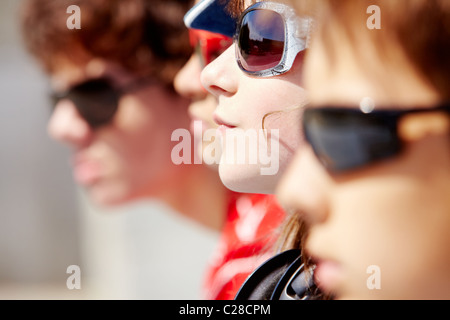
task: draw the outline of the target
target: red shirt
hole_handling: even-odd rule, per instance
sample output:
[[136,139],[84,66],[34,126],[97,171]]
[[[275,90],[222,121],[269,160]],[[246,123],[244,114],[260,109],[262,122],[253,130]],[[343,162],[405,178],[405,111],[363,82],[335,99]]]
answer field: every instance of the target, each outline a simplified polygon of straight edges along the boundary
[[233,193],[230,198],[225,224],[218,244],[208,266],[203,287],[203,298],[211,300],[232,300],[244,282],[252,272],[272,255],[270,250],[276,239],[278,228],[286,216],[273,195],[248,194],[241,194]]

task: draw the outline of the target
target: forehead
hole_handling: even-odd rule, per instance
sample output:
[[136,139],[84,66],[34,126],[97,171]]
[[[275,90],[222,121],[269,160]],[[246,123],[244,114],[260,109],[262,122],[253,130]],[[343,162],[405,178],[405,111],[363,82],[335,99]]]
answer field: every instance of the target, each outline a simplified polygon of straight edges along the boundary
[[60,58],[62,59],[56,59],[50,76],[50,80],[52,88],[63,91],[67,89],[77,83],[81,82],[88,77],[86,69],[86,65],[82,64],[75,63],[67,59]]
[[118,84],[125,83],[132,80],[133,74],[127,71],[115,63],[99,58],[92,58],[88,61],[84,62],[76,62],[69,59],[61,58],[56,65],[50,77],[51,85],[54,90],[63,91],[88,79],[103,77],[107,77]]
[[437,94],[423,78],[403,51],[393,42],[384,43],[381,49],[381,42],[374,42],[373,38],[361,36],[357,39],[350,39],[341,31],[336,28],[332,30],[328,27],[326,36],[322,34],[317,34],[308,50],[304,67],[304,77],[305,87],[309,93],[310,100],[312,105],[328,104],[357,105],[364,99],[371,98],[377,105],[398,106],[407,106],[435,104],[438,99]]

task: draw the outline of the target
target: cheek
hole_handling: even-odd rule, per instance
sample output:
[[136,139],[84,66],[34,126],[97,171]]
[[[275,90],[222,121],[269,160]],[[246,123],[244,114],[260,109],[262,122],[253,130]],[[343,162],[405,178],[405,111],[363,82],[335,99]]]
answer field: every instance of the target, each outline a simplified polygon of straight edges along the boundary
[[160,172],[171,163],[170,153],[171,147],[171,136],[172,130],[170,113],[164,108],[171,107],[166,105],[160,107],[159,104],[151,105],[145,105],[138,101],[131,98],[128,100],[124,99],[119,112],[115,118],[116,146],[115,148],[117,157],[120,159],[118,170],[122,170],[130,178],[137,180],[148,180]]
[[250,80],[246,85],[250,86],[243,92],[249,92],[245,96],[246,101],[242,105],[241,116],[246,128],[244,129],[252,128],[256,130],[267,129],[270,133],[270,130],[277,130],[280,142],[280,150],[287,150],[289,154],[296,151],[303,143],[303,138],[301,120],[304,106],[308,103],[308,99],[306,91],[297,83],[289,81],[282,77],[278,79],[258,79],[252,82]]
[[[301,110],[308,102],[307,92],[298,84],[278,79],[272,79],[258,79],[247,84],[243,88],[245,103],[241,104],[241,112],[246,114],[247,119],[253,119],[252,124],[255,129],[261,129],[263,117],[274,119],[280,118],[289,119],[289,117],[282,116],[284,112],[288,114],[294,110]],[[278,122],[277,126],[283,125],[284,122]]]
[[279,160],[281,171],[284,171],[291,161],[297,151],[301,152],[305,144],[305,143],[302,131],[301,120],[303,112],[301,107],[290,110],[276,112],[271,114],[265,118],[264,127],[270,135],[273,131],[272,145],[275,142],[278,146]]
[[[334,216],[329,218],[337,230],[346,230],[336,234],[334,239],[339,245],[340,252],[348,271],[347,293],[366,298],[372,297],[387,298],[424,298],[428,294],[433,295],[433,291],[441,287],[442,283],[449,283],[448,268],[450,257],[448,253],[450,218],[445,213],[445,207],[436,195],[430,192],[430,186],[420,181],[405,177],[392,177],[388,179],[376,178],[343,185],[336,189],[333,205]],[[370,290],[366,284],[371,274],[367,269],[374,265],[380,269],[381,290]]]
[[[227,139],[225,141],[219,171],[223,182],[233,190],[241,192],[266,193],[274,193],[277,183],[296,152],[303,143],[301,124],[302,109],[306,102],[306,92],[296,84],[278,79],[258,79],[251,82],[248,77],[241,89],[247,94],[240,96],[239,103],[235,100],[235,105],[240,108],[233,108],[234,119],[239,119],[239,127],[245,131],[254,133],[258,138],[257,148],[245,148],[248,159],[257,152],[256,156],[258,164],[233,166],[231,161],[223,160],[230,156],[230,144]],[[268,139],[264,136],[263,127],[266,131]],[[262,165],[265,161],[269,165]],[[263,160],[264,155],[267,159]]]

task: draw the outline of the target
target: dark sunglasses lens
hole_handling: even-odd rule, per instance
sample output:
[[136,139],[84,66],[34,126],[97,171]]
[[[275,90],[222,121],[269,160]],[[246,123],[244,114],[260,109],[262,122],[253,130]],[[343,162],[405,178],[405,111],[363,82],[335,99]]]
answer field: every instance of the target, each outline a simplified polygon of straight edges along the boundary
[[245,70],[252,72],[257,71],[261,71],[275,67],[281,62],[283,56],[285,40],[285,26],[283,17],[279,14],[273,11],[259,9],[261,10],[254,10],[249,12],[243,17],[238,39],[238,49],[240,63]]
[[116,89],[112,86],[108,80],[104,79],[96,79],[81,84],[71,89],[67,97],[69,99],[75,104],[81,116],[93,127],[97,127],[109,123],[113,117],[117,109],[119,100],[119,94]]
[[399,152],[401,145],[397,135],[396,122],[385,119],[376,115],[366,114],[353,110],[313,109],[305,109],[303,124],[306,138],[311,145],[319,159],[328,170],[335,172],[339,172],[360,167],[375,161],[391,157]]

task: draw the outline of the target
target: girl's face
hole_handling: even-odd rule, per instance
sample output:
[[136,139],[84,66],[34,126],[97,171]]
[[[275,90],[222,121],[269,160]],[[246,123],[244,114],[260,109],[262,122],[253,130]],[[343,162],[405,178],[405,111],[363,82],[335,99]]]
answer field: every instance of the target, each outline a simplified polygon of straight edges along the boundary
[[224,184],[230,189],[238,192],[261,193],[273,193],[276,185],[296,149],[302,144],[301,123],[302,108],[307,102],[306,93],[302,86],[303,53],[298,54],[292,67],[286,74],[266,78],[254,77],[245,74],[239,67],[235,59],[236,43],[235,43],[204,69],[201,76],[202,83],[207,90],[216,97],[218,104],[214,114],[214,120],[219,126],[219,130],[222,141],[222,153],[219,166],[219,174]]
[[[428,114],[417,114],[403,119],[399,125],[400,138],[406,142],[405,150],[394,157],[339,174],[332,174],[321,165],[310,147],[306,147],[296,155],[278,190],[281,202],[286,206],[300,211],[309,226],[309,234],[306,243],[306,249],[316,263],[315,276],[317,282],[324,290],[342,299],[417,299],[450,298],[450,232],[450,161],[448,125],[450,121],[444,115]],[[439,99],[435,92],[417,75],[405,56],[397,61],[362,61],[349,44],[341,40],[333,53],[333,68],[328,56],[329,52],[319,37],[310,49],[305,68],[305,83],[310,95],[311,106],[347,106],[355,109],[366,96],[375,101],[376,108],[435,106]],[[366,46],[365,57],[373,57],[370,43],[359,43]],[[371,72],[362,66],[372,66]]]
[[[215,97],[210,94],[202,85],[200,79],[201,73],[204,66],[212,61],[226,50],[233,40],[222,35],[200,30],[190,29],[191,44],[195,50],[190,59],[177,74],[174,81],[174,86],[179,94],[192,100],[188,110],[189,115],[191,119],[191,131],[194,135],[194,147],[197,157],[211,168],[217,170],[218,166],[217,159],[220,158],[221,150],[220,143],[216,143],[214,136],[211,140],[206,139],[208,132],[216,131],[217,125],[214,121],[213,117],[217,104]],[[214,152],[208,152],[209,150],[214,148]],[[197,134],[199,131],[201,135]]]
[[[197,154],[197,156],[207,163],[211,160],[214,164],[214,159],[206,159],[209,154],[206,149],[212,142],[208,143],[202,140],[206,131],[217,127],[213,120],[213,114],[216,107],[216,100],[203,87],[200,81],[200,75],[203,67],[199,55],[194,53],[189,60],[177,74],[174,83],[176,91],[183,96],[191,99],[191,104],[189,105],[188,112],[191,119],[191,126],[190,124],[191,133],[195,133],[197,129],[196,126],[201,129],[201,136],[194,134],[194,149]],[[210,167],[216,168],[215,164]],[[220,153],[220,149],[215,151]]]
[[[51,137],[70,146],[73,152],[72,164],[75,181],[85,188],[93,201],[102,205],[113,205],[143,197],[156,196],[165,189],[168,181],[173,181],[179,169],[171,162],[171,135],[174,130],[181,127],[188,127],[187,101],[168,91],[161,84],[149,83],[121,96],[117,110],[111,122],[94,130],[80,114],[72,101],[65,99],[59,101],[48,123],[48,130]],[[90,79],[105,77],[121,88],[136,81],[136,77],[117,66],[98,60],[93,60],[85,66],[75,65],[70,62],[61,65],[52,78],[57,88],[63,90]]]
[[[301,125],[302,108],[307,102],[306,93],[301,84],[302,59],[299,55],[292,69],[284,75],[268,78],[258,78],[247,76],[239,69],[235,59],[235,44],[202,71],[202,83],[219,101],[213,117],[219,126],[222,138],[222,154],[219,166],[219,172],[222,182],[230,189],[238,192],[261,193],[273,193],[279,179],[297,148],[302,144]],[[256,154],[258,159],[251,159],[251,153]],[[239,160],[240,155],[245,156],[244,162]],[[268,134],[263,133],[263,122]],[[264,174],[264,168],[268,169],[270,174]]]

